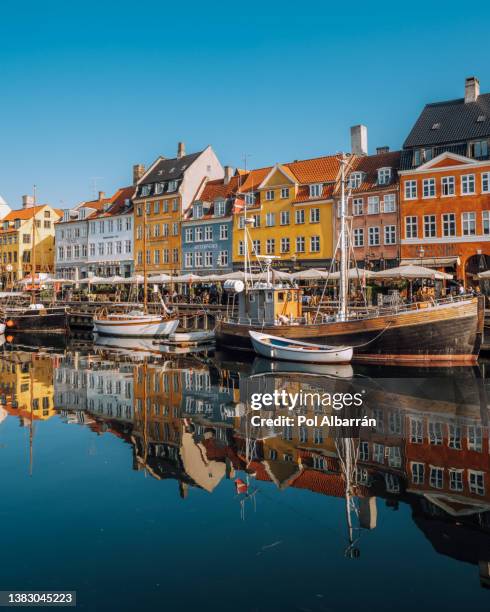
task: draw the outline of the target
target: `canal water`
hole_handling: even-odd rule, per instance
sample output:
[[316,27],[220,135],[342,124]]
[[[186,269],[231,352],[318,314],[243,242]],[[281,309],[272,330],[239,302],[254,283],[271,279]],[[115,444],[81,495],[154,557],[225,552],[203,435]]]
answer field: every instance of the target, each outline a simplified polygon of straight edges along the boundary
[[[431,370],[345,366],[296,368],[260,360],[237,361],[237,355],[202,353],[162,356],[150,345],[62,346],[49,350],[4,344],[0,351],[0,568],[0,590],[76,590],[78,608],[87,610],[324,611],[353,609],[382,610],[433,610],[490,609],[490,524],[489,383],[484,364],[477,367]],[[253,411],[250,400],[276,392],[311,394],[292,410],[268,405]],[[323,417],[374,418],[371,426],[321,425]],[[363,404],[335,410],[329,402],[336,394],[357,394]],[[251,424],[253,415],[270,418],[294,415],[295,424]],[[301,414],[312,420],[312,425],[297,425]]]

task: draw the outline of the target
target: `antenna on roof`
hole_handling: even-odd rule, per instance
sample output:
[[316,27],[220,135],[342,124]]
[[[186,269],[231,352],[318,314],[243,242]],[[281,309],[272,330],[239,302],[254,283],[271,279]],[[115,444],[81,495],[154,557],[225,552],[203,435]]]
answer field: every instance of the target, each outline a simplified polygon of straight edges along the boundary
[[94,200],[98,199],[98,181],[103,179],[105,177],[91,177],[90,181],[91,181],[92,190],[93,194],[93,198]]

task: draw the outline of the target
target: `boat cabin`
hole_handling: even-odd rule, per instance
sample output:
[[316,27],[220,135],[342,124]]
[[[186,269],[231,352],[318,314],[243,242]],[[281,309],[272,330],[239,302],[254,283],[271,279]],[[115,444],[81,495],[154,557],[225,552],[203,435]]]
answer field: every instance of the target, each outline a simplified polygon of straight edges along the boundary
[[302,290],[297,288],[277,286],[270,287],[272,286],[255,286],[250,288],[246,291],[241,292],[238,299],[239,315],[240,320],[249,320],[253,323],[271,325],[290,322],[298,319],[302,317]]

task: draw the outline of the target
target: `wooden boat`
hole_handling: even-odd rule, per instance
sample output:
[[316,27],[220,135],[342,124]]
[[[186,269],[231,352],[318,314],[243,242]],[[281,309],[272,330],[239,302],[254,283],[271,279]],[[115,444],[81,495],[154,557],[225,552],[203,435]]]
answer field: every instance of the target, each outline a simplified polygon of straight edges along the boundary
[[276,359],[288,361],[314,363],[348,363],[352,360],[353,352],[352,347],[344,346],[331,346],[315,344],[293,340],[249,330],[249,332],[253,347],[257,354],[270,359]]
[[6,331],[14,333],[59,333],[64,334],[68,333],[68,308],[63,306],[46,307],[42,304],[34,303],[26,307],[5,307],[2,315],[5,321]]
[[171,318],[157,314],[157,315],[150,314],[137,310],[125,314],[107,313],[106,311],[98,312],[94,318],[94,331],[101,335],[120,337],[146,338],[151,337],[165,337],[171,335],[177,328],[180,321],[176,318]]
[[175,332],[169,335],[166,339],[162,341],[165,344],[179,346],[192,346],[212,343],[215,339],[215,334],[214,330],[199,330],[201,331],[179,332]]

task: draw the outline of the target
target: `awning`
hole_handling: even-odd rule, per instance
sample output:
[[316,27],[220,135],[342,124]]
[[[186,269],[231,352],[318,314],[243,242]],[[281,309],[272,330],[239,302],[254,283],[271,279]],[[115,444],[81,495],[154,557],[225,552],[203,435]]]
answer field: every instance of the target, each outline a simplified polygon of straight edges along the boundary
[[458,256],[451,256],[449,257],[423,257],[402,259],[400,262],[400,266],[407,265],[415,265],[429,267],[446,267],[451,266],[460,265],[460,260]]

